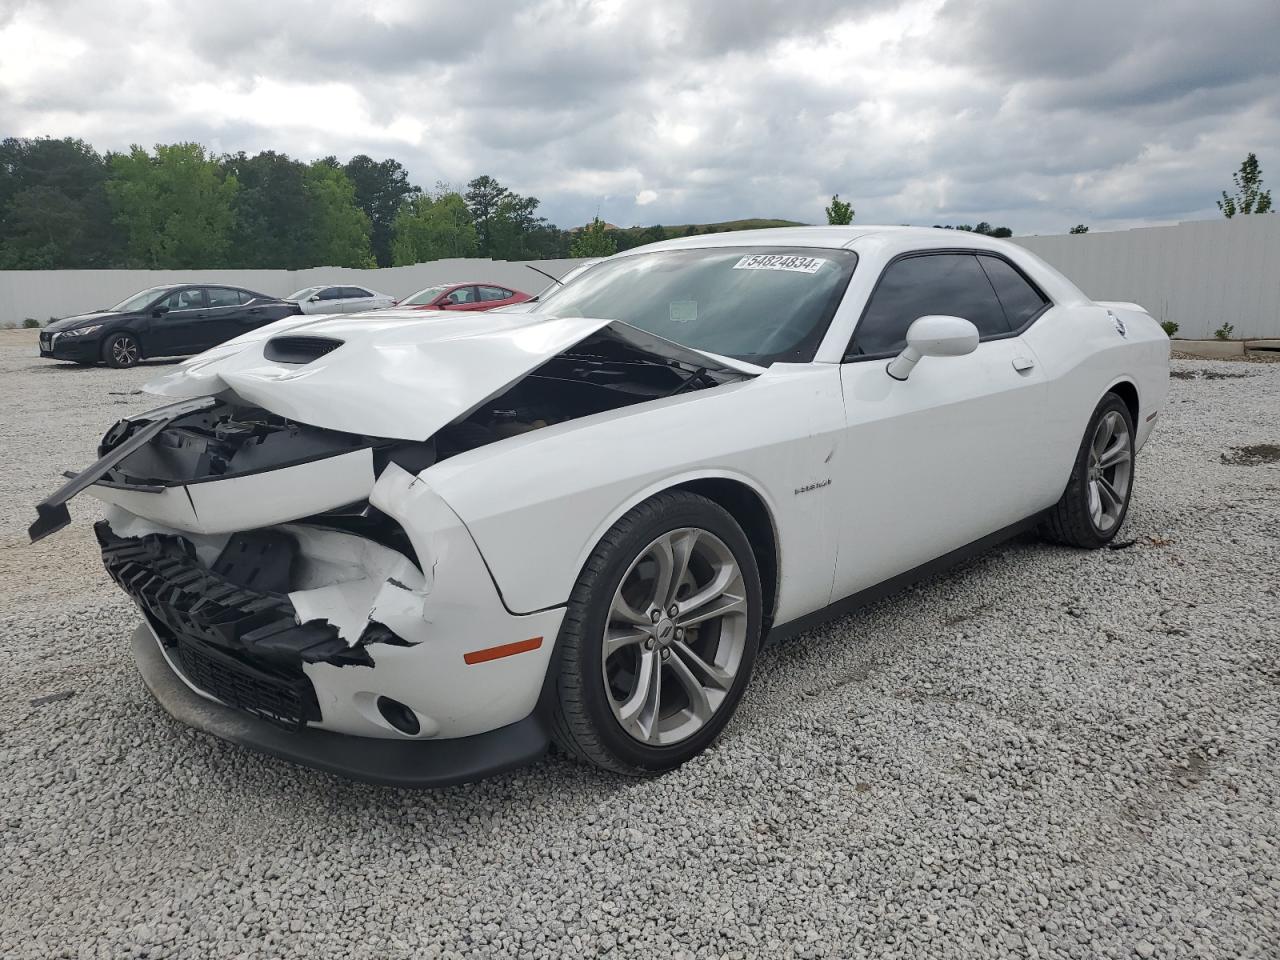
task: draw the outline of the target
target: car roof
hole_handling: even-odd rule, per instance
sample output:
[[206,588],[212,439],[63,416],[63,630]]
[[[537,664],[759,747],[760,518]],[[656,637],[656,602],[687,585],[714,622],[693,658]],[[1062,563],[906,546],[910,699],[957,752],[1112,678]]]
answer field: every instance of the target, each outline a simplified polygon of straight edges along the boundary
[[506,289],[514,290],[515,288],[507,283],[489,280],[468,280],[464,281],[443,281],[427,284],[418,291],[439,287],[453,287],[473,285],[482,285],[499,287]]
[[620,252],[616,257],[668,249],[689,249],[732,246],[788,246],[837,249],[853,247],[859,240],[871,237],[925,243],[929,245],[989,249],[1003,249],[1006,241],[967,231],[945,230],[940,228],[884,225],[849,225],[845,226],[808,226],[772,228],[697,235],[670,239]]

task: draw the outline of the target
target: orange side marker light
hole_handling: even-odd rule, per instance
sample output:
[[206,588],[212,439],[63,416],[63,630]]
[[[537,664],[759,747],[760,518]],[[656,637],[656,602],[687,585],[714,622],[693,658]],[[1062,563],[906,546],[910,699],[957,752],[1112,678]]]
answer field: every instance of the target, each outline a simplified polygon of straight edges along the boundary
[[473,665],[539,649],[543,641],[543,637],[539,636],[524,640],[464,653],[464,660],[466,664]]

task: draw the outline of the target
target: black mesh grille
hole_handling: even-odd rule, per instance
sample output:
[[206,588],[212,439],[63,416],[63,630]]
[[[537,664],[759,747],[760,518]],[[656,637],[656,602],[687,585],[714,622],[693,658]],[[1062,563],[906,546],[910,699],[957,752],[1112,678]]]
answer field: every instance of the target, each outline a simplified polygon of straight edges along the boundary
[[300,727],[306,719],[320,719],[313,688],[307,679],[289,679],[273,675],[206,646],[177,638],[175,647],[184,672],[190,681],[226,704],[244,709],[287,726]]
[[280,336],[270,339],[264,347],[264,358],[277,362],[292,364],[306,364],[326,355],[342,345],[344,341],[325,337],[303,336]]

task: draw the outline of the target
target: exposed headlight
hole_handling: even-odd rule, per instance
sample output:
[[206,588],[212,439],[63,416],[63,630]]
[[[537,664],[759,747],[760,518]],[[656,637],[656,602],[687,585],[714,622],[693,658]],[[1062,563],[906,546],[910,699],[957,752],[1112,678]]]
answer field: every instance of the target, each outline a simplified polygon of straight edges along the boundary
[[102,324],[98,324],[74,329],[62,332],[62,337],[75,337],[87,335],[95,332],[101,329]]

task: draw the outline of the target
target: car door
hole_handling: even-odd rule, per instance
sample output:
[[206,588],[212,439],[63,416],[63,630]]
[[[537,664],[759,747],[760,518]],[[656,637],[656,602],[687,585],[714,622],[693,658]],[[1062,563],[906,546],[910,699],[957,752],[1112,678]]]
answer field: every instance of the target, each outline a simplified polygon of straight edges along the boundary
[[375,295],[367,289],[354,287],[344,287],[346,309],[345,312],[358,312],[372,309],[390,304],[379,303]]
[[195,352],[201,337],[201,330],[206,314],[205,289],[197,287],[187,287],[173,291],[155,306],[165,312],[158,318],[153,318],[144,337],[143,349],[146,356],[169,356]]
[[309,312],[322,314],[337,313],[345,312],[345,292],[343,287],[331,286],[319,290],[315,295],[317,299],[309,305],[313,308]]
[[472,285],[465,285],[454,288],[441,302],[442,309],[457,311],[472,311],[482,308],[476,286]]
[[[910,253],[887,264],[857,324],[841,373],[846,415],[846,442],[841,446],[840,541],[834,596],[846,596],[906,572],[1033,515],[1045,506],[1046,473],[1036,435],[1047,391],[1034,357],[1005,311],[981,263],[971,251]],[[886,362],[903,348],[907,329],[916,318],[932,314],[963,316],[978,327],[981,342],[970,355],[922,358],[904,382],[887,374]]]
[[199,350],[204,350],[233,338],[248,328],[247,321],[248,313],[242,302],[241,291],[234,288],[209,286],[205,288],[206,308],[203,322],[197,329],[198,341],[192,346]]
[[486,310],[509,304],[514,296],[513,291],[490,285],[477,285],[478,301],[477,309]]

